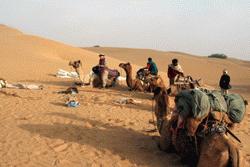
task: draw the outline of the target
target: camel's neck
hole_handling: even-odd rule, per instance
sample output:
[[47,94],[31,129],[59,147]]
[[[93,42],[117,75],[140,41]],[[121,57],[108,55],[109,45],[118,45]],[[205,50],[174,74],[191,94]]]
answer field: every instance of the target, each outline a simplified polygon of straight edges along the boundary
[[133,87],[132,82],[132,71],[125,70],[126,74],[126,79],[127,85],[130,89],[131,88]]

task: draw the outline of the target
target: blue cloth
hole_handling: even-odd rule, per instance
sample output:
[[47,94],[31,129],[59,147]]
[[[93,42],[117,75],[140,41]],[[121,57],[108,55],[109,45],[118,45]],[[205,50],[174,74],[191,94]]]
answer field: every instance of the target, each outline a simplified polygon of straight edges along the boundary
[[79,102],[75,101],[69,101],[67,104],[68,107],[78,107],[80,105]]

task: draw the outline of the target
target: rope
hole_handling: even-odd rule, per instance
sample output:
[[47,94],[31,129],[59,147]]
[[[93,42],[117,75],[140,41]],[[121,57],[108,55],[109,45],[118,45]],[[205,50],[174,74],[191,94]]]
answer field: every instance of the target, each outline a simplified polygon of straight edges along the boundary
[[195,148],[197,156],[199,156],[198,146],[197,139],[196,135],[194,136],[195,144]]

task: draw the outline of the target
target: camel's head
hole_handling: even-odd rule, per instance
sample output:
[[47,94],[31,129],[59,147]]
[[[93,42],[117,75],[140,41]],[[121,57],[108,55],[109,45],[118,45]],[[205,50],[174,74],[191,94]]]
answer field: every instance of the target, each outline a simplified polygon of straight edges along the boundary
[[154,99],[157,100],[159,96],[162,96],[167,97],[168,95],[168,93],[165,88],[160,87],[156,87],[156,89],[155,87],[153,91],[154,95]]
[[120,63],[119,66],[120,67],[124,69],[124,70],[131,71],[132,69],[132,67],[130,63],[129,62],[127,63]]
[[70,66],[74,66],[72,67],[76,68],[80,67],[81,63],[81,60],[78,60],[74,61],[70,61],[68,65]]
[[162,91],[160,87],[156,87],[153,91],[154,97],[155,100],[156,98],[156,97],[160,95],[161,91]]

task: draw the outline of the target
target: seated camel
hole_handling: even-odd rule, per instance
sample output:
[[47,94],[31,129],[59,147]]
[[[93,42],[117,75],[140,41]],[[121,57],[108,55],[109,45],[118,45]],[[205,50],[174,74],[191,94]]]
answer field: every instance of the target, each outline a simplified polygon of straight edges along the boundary
[[[181,113],[179,110],[186,105],[183,102],[184,98],[176,98],[175,101],[177,105],[175,111],[171,113],[171,119],[164,119],[163,123],[161,123],[160,134],[160,140],[159,145],[162,150],[167,151],[172,151],[174,147],[174,149],[181,158],[182,161],[190,166],[196,166],[200,167],[207,166],[217,166],[221,167],[226,166],[234,166],[236,167],[243,166],[243,160],[236,145],[233,142],[231,138],[229,138],[228,134],[231,134],[234,138],[238,140],[231,132],[228,125],[233,124],[227,116],[227,114],[219,112],[217,113],[211,112],[210,104],[206,106],[202,105],[201,110],[202,114],[191,111],[190,109],[186,114],[183,109]],[[199,102],[203,103],[207,100],[206,96],[202,96],[202,101],[201,98],[197,104],[200,105]],[[164,109],[167,104],[165,101],[165,105],[161,105]],[[187,100],[188,104],[191,101]]]
[[171,152],[173,149],[173,147],[171,135],[170,122],[172,122],[173,117],[174,118],[171,106],[171,99],[168,95],[168,93],[166,89],[159,87],[158,87],[153,91],[154,95],[155,105],[154,112],[155,112],[157,128],[160,135],[160,137],[158,143],[159,148],[164,151]]
[[[200,129],[195,132],[194,136],[187,135],[193,133],[192,129],[190,132],[186,127],[195,126],[201,121],[197,121],[193,119],[185,120],[186,123],[181,126],[183,127],[178,127],[179,118],[177,114],[173,113],[170,120],[164,119],[161,126],[160,133],[159,145],[160,149],[164,151],[171,152],[176,151],[181,158],[182,162],[190,166],[205,167],[203,166],[214,167],[230,167],[228,166],[239,167],[244,166],[244,160],[240,153],[238,148],[232,140],[227,134],[226,135],[227,130],[221,131],[221,128],[217,128],[220,130],[204,134],[204,129]],[[199,126],[204,128],[205,126],[204,124],[207,117],[203,119],[204,123],[202,124],[200,123]],[[215,127],[210,125],[208,128]]]
[[105,68],[104,72],[103,73],[103,81],[101,80],[101,76],[99,71],[98,66],[94,66],[96,67],[93,67],[91,73],[90,71],[89,75],[86,75],[84,79],[85,83],[85,85],[93,85],[93,87],[111,87],[115,85],[118,77],[120,76],[120,74],[118,70],[114,69]]
[[120,67],[124,69],[126,73],[126,80],[127,86],[128,86],[130,90],[132,90],[136,91],[136,90],[140,91],[144,91],[144,89],[142,83],[139,79],[132,79],[132,67],[130,63],[120,63],[119,66]]
[[[203,108],[199,111],[203,114],[190,111],[185,114],[181,112],[177,119],[174,137],[176,139],[174,143],[176,149],[183,161],[187,163],[192,166],[199,166],[197,167],[209,166],[213,167],[214,166],[222,167],[227,166],[233,166],[237,167],[242,166],[240,161],[241,159],[238,148],[233,142],[231,138],[229,138],[228,134],[232,135],[235,139],[239,140],[230,130],[230,124],[232,124],[226,113],[217,112],[222,116],[220,118],[215,114],[210,105],[204,106],[199,105],[205,102],[205,96],[203,96],[202,99],[203,100],[199,99],[200,104],[197,105]],[[179,102],[177,98],[177,109],[181,109],[178,103],[183,103],[183,98]]]
[[126,73],[126,80],[127,86],[128,86],[130,90],[146,91],[152,92],[153,89],[157,87],[165,87],[165,86],[161,77],[160,76],[150,77],[147,80],[148,83],[146,84],[144,84],[144,82],[138,78],[134,79],[132,79],[132,67],[130,63],[121,63],[120,62],[119,67],[123,68]]

